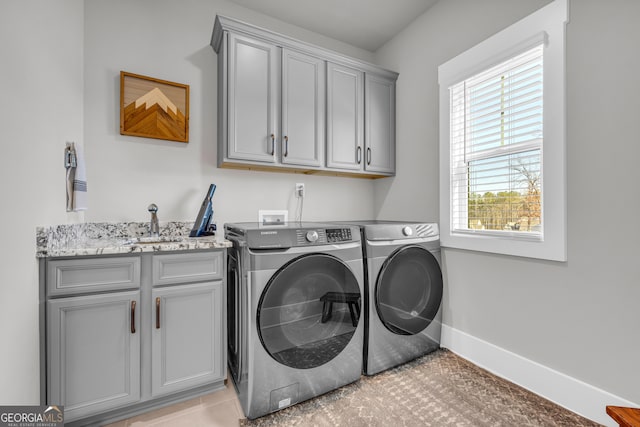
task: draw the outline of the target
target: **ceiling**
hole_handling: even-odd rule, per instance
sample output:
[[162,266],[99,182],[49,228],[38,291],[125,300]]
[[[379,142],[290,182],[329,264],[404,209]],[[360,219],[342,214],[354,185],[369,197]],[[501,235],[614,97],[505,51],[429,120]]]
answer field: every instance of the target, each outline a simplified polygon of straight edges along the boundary
[[349,44],[369,51],[374,52],[439,0],[229,0],[234,3],[283,21]]

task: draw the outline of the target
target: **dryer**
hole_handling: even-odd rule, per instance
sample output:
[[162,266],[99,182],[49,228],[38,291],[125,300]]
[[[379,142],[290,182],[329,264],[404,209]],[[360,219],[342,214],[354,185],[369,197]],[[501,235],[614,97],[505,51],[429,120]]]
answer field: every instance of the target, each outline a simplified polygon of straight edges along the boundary
[[360,226],[362,234],[366,276],[365,309],[365,339],[363,372],[368,376],[415,359],[439,348],[441,333],[443,282],[440,264],[440,252],[439,229],[436,223],[403,222],[395,221],[357,221],[348,223]]
[[228,254],[228,333],[229,367],[245,416],[253,419],[316,396],[358,380],[362,372],[364,327],[359,315],[364,293],[364,275],[360,231],[358,227],[312,223],[290,223],[268,227],[258,223],[225,224],[225,238],[234,243]]

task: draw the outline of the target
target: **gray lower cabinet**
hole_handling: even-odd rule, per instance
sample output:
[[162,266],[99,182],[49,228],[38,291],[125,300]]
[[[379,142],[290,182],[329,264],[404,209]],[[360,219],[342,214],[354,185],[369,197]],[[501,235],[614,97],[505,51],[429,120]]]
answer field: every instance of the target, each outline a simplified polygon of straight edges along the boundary
[[200,284],[173,286],[152,290],[152,299],[154,303],[152,339],[151,365],[152,369],[152,396],[159,396],[187,389],[212,382],[223,376],[221,322],[223,289],[221,282],[209,282]]
[[42,340],[46,371],[44,404],[65,405],[65,421],[74,424],[98,424],[145,411],[158,405],[223,388],[226,377],[226,306],[224,249],[217,250],[119,256],[96,256],[43,260],[43,314],[45,335]]
[[151,328],[151,395],[155,397],[173,393],[216,381],[226,375],[226,356],[225,335],[222,328],[225,323],[223,303],[225,292],[222,281],[225,265],[223,251],[211,252],[181,253],[154,255],[152,261],[152,289],[151,293],[152,307],[150,320]]
[[47,301],[48,371],[48,390],[49,402],[63,404],[65,408],[65,419],[69,421],[114,409],[140,400],[140,322],[139,313],[140,291],[130,291],[99,295],[81,296]]

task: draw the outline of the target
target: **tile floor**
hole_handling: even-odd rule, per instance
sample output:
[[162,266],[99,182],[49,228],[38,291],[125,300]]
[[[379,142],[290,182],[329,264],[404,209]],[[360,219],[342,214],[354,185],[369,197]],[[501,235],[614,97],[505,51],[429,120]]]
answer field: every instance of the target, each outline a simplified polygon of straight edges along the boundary
[[239,420],[245,418],[231,380],[227,380],[226,389],[220,391],[143,414],[111,424],[105,427],[141,427],[145,426],[162,427],[239,427]]

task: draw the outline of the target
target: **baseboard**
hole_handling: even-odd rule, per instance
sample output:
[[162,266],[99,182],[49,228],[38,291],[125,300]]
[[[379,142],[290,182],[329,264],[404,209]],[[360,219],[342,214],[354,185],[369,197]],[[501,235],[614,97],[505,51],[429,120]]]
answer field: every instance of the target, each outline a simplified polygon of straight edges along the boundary
[[639,407],[639,405],[540,364],[451,327],[443,324],[442,331],[441,346],[448,349],[467,360],[497,375],[523,387],[559,405],[596,422],[607,426],[616,427],[617,423],[606,414],[606,405]]

